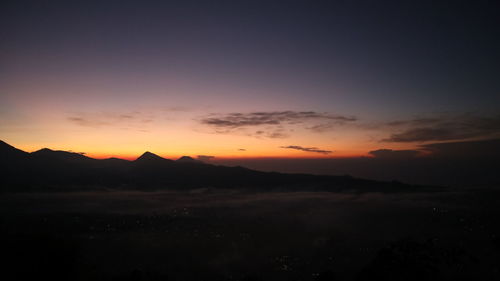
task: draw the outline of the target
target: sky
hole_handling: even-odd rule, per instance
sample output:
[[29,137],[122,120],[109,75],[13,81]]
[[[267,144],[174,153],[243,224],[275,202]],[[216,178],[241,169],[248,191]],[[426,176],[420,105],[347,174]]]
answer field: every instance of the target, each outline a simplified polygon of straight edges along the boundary
[[170,159],[185,155],[224,158],[319,158],[377,157],[375,151],[423,151],[437,143],[475,141],[500,137],[500,52],[498,5],[493,1],[350,1],[1,1],[0,14],[0,139],[26,151],[33,151],[46,147],[85,153],[96,158],[117,157],[133,159],[147,150]]

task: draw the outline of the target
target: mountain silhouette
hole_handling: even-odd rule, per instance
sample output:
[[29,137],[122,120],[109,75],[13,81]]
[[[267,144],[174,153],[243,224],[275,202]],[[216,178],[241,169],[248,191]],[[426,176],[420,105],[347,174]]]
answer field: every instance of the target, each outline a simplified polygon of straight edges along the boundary
[[2,158],[2,160],[9,159],[18,159],[26,157],[30,154],[14,147],[0,140],[0,154]]
[[176,160],[176,162],[188,164],[205,164],[202,161],[195,159],[189,156],[183,156]]
[[138,162],[155,161],[171,161],[173,160],[166,159],[159,156],[155,154],[148,151],[145,152],[134,161]]
[[55,151],[47,148],[43,148],[43,149],[33,152],[30,154],[32,158],[40,160],[48,161],[52,160],[69,161],[91,161],[96,160],[89,157],[84,156],[83,154],[65,151]]
[[175,161],[161,157],[150,152],[146,152],[135,160],[131,161],[116,158],[102,159],[94,159],[81,154],[73,152],[53,150],[45,148],[31,153],[24,152],[1,141],[0,148],[1,187],[4,191],[83,190],[99,188],[152,190],[169,189],[220,188],[255,190],[261,191],[272,190],[289,191],[293,190],[316,191],[369,191],[392,192],[420,190],[425,187],[413,186],[395,182],[382,182],[355,178],[348,176],[326,176],[302,174],[289,174],[257,171],[238,166],[236,167],[220,166],[204,163],[188,156],[184,156]]
[[186,162],[196,161],[196,160],[189,156],[183,156],[178,159],[176,160],[179,161],[188,161]]

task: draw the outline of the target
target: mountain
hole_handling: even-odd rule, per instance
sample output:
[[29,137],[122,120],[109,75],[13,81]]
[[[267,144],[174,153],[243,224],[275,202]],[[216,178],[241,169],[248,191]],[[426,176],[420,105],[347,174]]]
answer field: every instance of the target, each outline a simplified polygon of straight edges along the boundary
[[65,151],[55,151],[47,148],[43,148],[43,149],[30,153],[31,157],[34,159],[46,161],[56,160],[67,162],[92,161],[97,160],[83,155],[84,154]]
[[11,180],[12,179],[16,180],[25,178],[22,167],[28,166],[29,162],[29,153],[25,152],[14,147],[0,140],[0,191],[3,186],[10,184]]
[[185,161],[189,162],[196,161],[196,160],[189,156],[183,156],[178,159],[176,160],[179,161]]
[[17,160],[28,157],[28,153],[18,149],[0,140],[0,154],[1,156],[0,161],[4,161],[8,159],[15,159]]
[[277,190],[290,191],[294,190],[311,191],[355,191],[362,192],[366,191],[393,192],[419,190],[423,188],[394,182],[384,182],[353,178],[349,176],[323,176],[303,174],[289,174],[257,171],[241,167],[218,166],[204,163],[187,156],[182,157],[175,161],[163,158],[150,152],[146,152],[134,161],[130,161],[114,158],[100,160],[91,158],[78,153],[45,149],[30,153],[19,150],[1,141],[0,146],[0,172],[1,190],[7,191],[46,190],[86,190],[98,188],[154,190],[165,189],[187,189],[208,187],[265,191],[270,190]]
[[139,157],[134,161],[138,162],[142,162],[157,161],[171,161],[173,160],[163,158],[155,154],[148,151],[146,151]]
[[200,164],[204,164],[203,162],[195,159],[189,156],[184,156],[180,157],[180,158],[176,160],[176,162],[185,163]]

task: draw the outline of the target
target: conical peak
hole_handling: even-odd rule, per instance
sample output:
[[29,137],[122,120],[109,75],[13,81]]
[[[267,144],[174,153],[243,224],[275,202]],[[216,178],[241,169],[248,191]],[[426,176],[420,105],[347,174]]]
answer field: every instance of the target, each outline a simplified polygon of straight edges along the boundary
[[184,156],[180,157],[177,161],[196,161],[196,160],[189,156]]
[[136,161],[139,160],[165,160],[165,159],[155,154],[148,151],[145,151],[141,156],[136,159]]

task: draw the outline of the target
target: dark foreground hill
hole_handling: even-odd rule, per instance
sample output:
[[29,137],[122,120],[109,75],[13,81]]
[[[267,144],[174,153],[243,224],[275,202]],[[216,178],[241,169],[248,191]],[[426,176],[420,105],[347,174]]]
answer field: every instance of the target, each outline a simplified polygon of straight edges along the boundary
[[150,152],[145,153],[134,161],[129,161],[115,158],[105,159],[94,159],[78,153],[63,151],[56,151],[45,148],[31,153],[24,152],[4,142],[0,142],[0,148],[1,190],[6,191],[31,191],[101,189],[105,188],[118,189],[139,189],[146,190],[216,188],[247,189],[259,191],[276,190],[335,191],[382,192],[416,191],[425,188],[394,182],[384,182],[353,178],[349,176],[323,176],[303,174],[287,174],[271,172],[262,172],[240,167],[218,166],[204,163],[185,156],[176,161],[163,158]]

